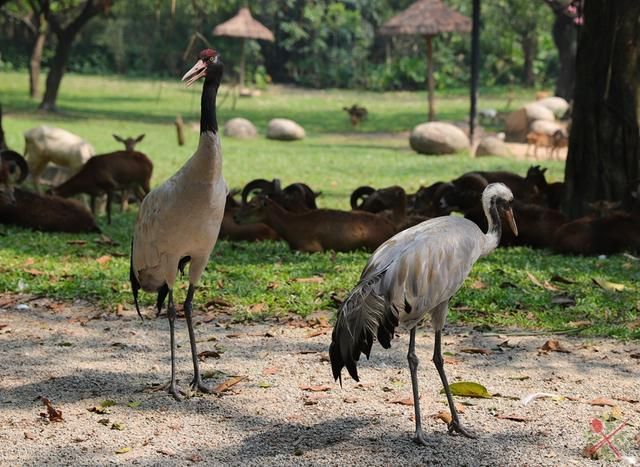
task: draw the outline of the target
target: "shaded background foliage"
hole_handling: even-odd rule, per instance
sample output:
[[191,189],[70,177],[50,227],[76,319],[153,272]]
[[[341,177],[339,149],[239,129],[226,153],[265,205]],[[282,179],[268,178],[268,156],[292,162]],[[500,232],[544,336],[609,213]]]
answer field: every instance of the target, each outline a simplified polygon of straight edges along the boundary
[[[377,29],[389,18],[411,4],[412,0],[262,0],[249,2],[253,15],[273,31],[276,38],[275,43],[247,41],[247,76],[259,85],[270,77],[273,81],[313,87],[365,88],[374,90],[419,89],[425,86],[425,47],[423,38],[408,36],[387,38],[376,35]],[[133,76],[176,76],[205,43],[197,40],[186,61],[184,56],[194,32],[198,32],[222,51],[232,77],[237,75],[240,42],[230,38],[213,38],[211,32],[215,26],[234,15],[245,0],[176,0],[174,9],[170,0],[148,0],[122,1],[114,0],[108,14],[99,16],[79,33],[68,64],[68,70],[83,73],[115,73]],[[554,80],[558,69],[557,53],[550,37],[554,14],[542,1],[518,0],[492,0],[483,3],[482,32],[481,82],[484,86],[507,85],[547,86]],[[29,9],[28,0],[12,0],[4,6],[0,15],[0,66],[5,69],[24,69],[28,66],[31,44],[28,32],[21,18]],[[444,34],[435,39],[436,87],[443,88],[467,86],[469,79],[470,35]],[[55,36],[49,34],[43,56],[43,66],[47,67],[53,55]],[[470,16],[471,3],[466,0],[446,0],[447,4]]]

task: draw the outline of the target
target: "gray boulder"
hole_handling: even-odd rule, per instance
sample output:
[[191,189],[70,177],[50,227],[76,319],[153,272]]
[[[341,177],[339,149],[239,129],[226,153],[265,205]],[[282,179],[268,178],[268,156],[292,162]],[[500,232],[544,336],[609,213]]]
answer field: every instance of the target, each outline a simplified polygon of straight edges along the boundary
[[225,136],[227,136],[244,139],[254,138],[258,135],[257,130],[253,123],[247,119],[239,117],[230,120],[225,123],[223,132]]
[[305,129],[293,120],[281,118],[275,118],[270,121],[267,128],[267,138],[272,139],[286,141],[290,141],[303,139],[305,136]]
[[512,155],[511,152],[503,140],[495,136],[487,136],[481,139],[476,149],[475,155],[476,157],[493,155],[503,157],[509,157]]
[[432,155],[451,154],[468,148],[469,144],[469,139],[461,129],[452,124],[443,122],[428,122],[416,126],[411,132],[409,142],[412,149],[417,152],[423,154]]

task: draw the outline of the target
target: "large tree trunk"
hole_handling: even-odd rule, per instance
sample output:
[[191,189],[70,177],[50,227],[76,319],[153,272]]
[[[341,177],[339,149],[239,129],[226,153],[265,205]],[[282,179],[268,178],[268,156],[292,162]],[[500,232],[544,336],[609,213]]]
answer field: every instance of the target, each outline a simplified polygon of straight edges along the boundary
[[37,24],[38,29],[32,50],[29,67],[30,91],[30,97],[34,99],[40,97],[40,88],[39,83],[41,67],[42,55],[46,39],[46,24],[45,20],[42,16]]
[[564,98],[569,101],[573,99],[575,79],[576,63],[577,33],[577,28],[572,18],[560,13],[557,14],[554,22],[552,31],[553,39],[559,54],[559,72],[556,83],[555,95]]
[[56,102],[59,89],[66,67],[74,39],[85,24],[92,18],[102,11],[107,12],[114,0],[87,0],[79,13],[66,27],[62,27],[59,20],[56,15],[52,12],[48,1],[44,1],[42,5],[46,18],[51,29],[56,36],[58,40],[55,53],[46,82],[46,88],[44,96],[39,108],[43,110],[56,111]]
[[54,57],[50,67],[46,82],[46,88],[44,96],[39,108],[43,110],[52,111],[56,111],[56,102],[59,89],[62,78],[66,70],[66,66],[73,42],[73,37],[66,35],[59,36]]
[[537,51],[537,39],[535,31],[531,31],[521,36],[521,45],[523,52],[524,60],[522,82],[523,86],[532,87],[535,85],[535,78],[534,61]]
[[638,114],[640,103],[640,6],[639,0],[588,0],[585,4],[584,25],[579,38],[576,66],[576,81],[572,128],[565,174],[567,193],[563,208],[571,218],[583,215],[585,210],[584,203],[596,200],[622,200],[627,205],[630,201],[630,193],[640,176],[640,144]]

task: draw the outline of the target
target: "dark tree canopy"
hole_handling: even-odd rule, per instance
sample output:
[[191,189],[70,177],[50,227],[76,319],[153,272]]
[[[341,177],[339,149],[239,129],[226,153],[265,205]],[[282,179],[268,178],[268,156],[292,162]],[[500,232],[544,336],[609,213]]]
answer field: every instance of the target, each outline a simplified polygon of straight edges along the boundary
[[584,203],[596,200],[606,200],[630,202],[630,193],[640,178],[640,140],[638,107],[640,103],[640,2],[636,0],[587,0],[584,7],[584,24],[579,38],[576,68],[576,80],[571,134],[565,176],[567,191],[564,209],[572,217],[583,215],[585,208]]

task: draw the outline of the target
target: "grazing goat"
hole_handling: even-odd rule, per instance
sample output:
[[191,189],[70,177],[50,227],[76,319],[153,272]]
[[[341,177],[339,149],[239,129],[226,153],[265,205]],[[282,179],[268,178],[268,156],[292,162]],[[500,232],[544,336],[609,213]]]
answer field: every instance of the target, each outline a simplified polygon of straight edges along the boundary
[[124,139],[118,135],[112,134],[113,138],[117,141],[123,143],[126,151],[133,152],[137,144],[145,138],[145,134],[141,134],[136,138],[126,137],[128,138]]
[[640,186],[632,194],[633,202],[630,212],[618,211],[607,211],[614,205],[605,203],[605,210],[601,209],[603,203],[592,203],[591,207],[596,209],[596,212],[570,222],[557,229],[553,237],[552,248],[556,253],[582,255],[613,254],[625,251],[640,252]]
[[368,116],[368,112],[365,107],[361,107],[355,104],[350,107],[343,107],[343,110],[347,112],[350,118],[351,123],[354,128],[360,123],[365,120]]
[[309,252],[319,252],[329,250],[346,252],[361,249],[372,251],[389,238],[396,232],[395,226],[384,218],[368,212],[333,210],[329,209],[318,209],[300,213],[294,213],[287,211],[269,197],[257,195],[235,215],[235,220],[240,224],[263,222],[273,228],[289,245],[291,249]]
[[540,195],[538,188],[523,177],[512,172],[506,171],[476,171],[472,172],[468,172],[458,179],[459,182],[453,181],[454,184],[459,183],[461,178],[471,174],[476,174],[484,178],[487,183],[504,183],[512,192],[515,198],[523,202],[531,202],[536,203],[539,201]]
[[14,191],[14,186],[22,182],[28,176],[28,167],[25,160],[21,155],[14,151],[6,149],[0,149],[0,204],[15,204]]
[[79,172],[62,184],[52,190],[53,194],[64,197],[68,197],[81,193],[89,194],[91,201],[91,209],[95,216],[95,200],[97,196],[107,193],[107,209],[108,223],[111,224],[111,204],[115,190],[122,190],[133,189],[140,202],[150,190],[150,181],[153,168],[153,164],[145,154],[134,151],[118,151],[111,153],[95,156],[89,159]]
[[353,191],[350,197],[350,203],[352,210],[362,210],[370,212],[379,212],[385,209],[385,207],[380,200],[375,200],[371,199],[371,195],[375,193],[376,189],[370,186],[360,186]]
[[432,218],[451,214],[451,210],[442,199],[445,193],[455,187],[449,182],[444,182],[440,181],[426,187],[422,186],[418,189],[416,193],[407,197],[410,204],[408,208],[411,213]]
[[241,208],[240,203],[235,200],[232,192],[229,192],[227,195],[223,219],[220,230],[219,238],[231,241],[248,241],[250,242],[268,240],[280,240],[279,235],[270,227],[263,223],[239,224],[235,221],[234,216]]
[[270,182],[264,179],[256,179],[246,184],[241,193],[242,205],[246,205],[251,195],[256,194],[267,196],[287,210],[293,212],[302,212],[317,209],[315,199],[321,194],[313,191],[307,184],[299,182],[290,184],[283,190],[279,179],[274,179]]
[[49,162],[69,168],[74,173],[78,171],[95,153],[94,147],[78,136],[62,129],[44,126],[40,126],[24,132],[25,144],[25,156],[30,169],[31,175],[38,192],[42,192],[40,185],[40,176]]
[[552,209],[559,209],[564,198],[565,190],[565,186],[564,182],[558,182],[548,183],[545,177],[546,168],[542,168],[539,166],[531,166],[528,170],[526,176],[526,180],[531,184],[537,187],[541,196],[543,204]]

